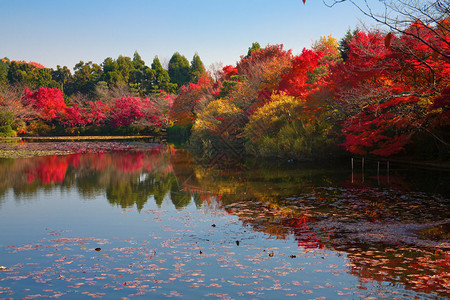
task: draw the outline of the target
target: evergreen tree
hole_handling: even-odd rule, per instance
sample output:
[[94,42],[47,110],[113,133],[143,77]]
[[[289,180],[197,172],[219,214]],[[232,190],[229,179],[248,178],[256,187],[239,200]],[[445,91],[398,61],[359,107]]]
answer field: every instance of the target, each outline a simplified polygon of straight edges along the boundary
[[130,57],[119,55],[118,60],[117,58],[117,63],[119,67],[119,72],[121,73],[123,80],[124,78],[124,83],[128,84],[129,83],[130,73],[131,72],[133,68],[133,64]]
[[9,65],[8,71],[7,78],[10,84],[20,83],[32,88],[44,87],[57,88],[61,88],[60,84],[52,79],[52,70],[41,65],[35,63],[29,62],[31,63],[12,61]]
[[167,70],[164,69],[161,64],[159,59],[156,55],[152,63],[151,68],[145,69],[144,74],[144,81],[143,85],[147,93],[157,93],[161,90],[163,90],[170,93],[174,93],[176,89],[176,84],[170,82],[170,77]]
[[6,58],[0,59],[0,84],[6,84],[7,82],[7,77],[8,73],[9,65],[10,62],[8,58],[4,57]]
[[248,52],[246,58],[250,57],[252,53],[261,49],[261,47],[259,43],[258,42],[254,42],[250,48],[249,46]]
[[132,62],[132,68],[130,72],[129,73],[129,82],[130,86],[134,86],[135,88],[141,92],[142,92],[142,88],[141,86],[144,79],[144,74],[146,69],[148,69],[141,57],[138,53],[139,52],[135,51]]
[[206,70],[203,63],[200,58],[198,54],[196,53],[193,57],[190,68],[190,82],[197,83],[198,83],[199,79],[206,73]]
[[177,84],[178,89],[179,88],[189,82],[190,78],[190,66],[189,62],[186,58],[186,57],[177,52],[175,52],[169,62],[169,66],[168,71],[170,78],[171,82]]
[[352,32],[349,28],[348,30],[343,38],[340,40],[339,45],[339,51],[341,58],[345,61],[347,60],[349,48],[347,44],[358,32],[358,30],[357,29]]
[[70,83],[70,88],[68,94],[77,93],[75,92],[80,92],[84,94],[90,94],[94,93],[95,86],[100,80],[103,74],[102,67],[97,64],[91,62],[85,63],[81,61],[75,65],[74,70],[74,74]]
[[52,69],[52,72],[51,72],[53,80],[54,80],[60,83],[65,84],[72,76],[72,75],[69,68],[66,66],[61,67],[60,65],[57,65],[56,71]]
[[151,67],[154,72],[155,78],[154,84],[156,85],[156,88],[159,92],[159,90],[163,90],[169,93],[173,93],[175,92],[177,87],[175,83],[171,83],[170,77],[168,71],[163,68],[157,56],[156,55],[152,63]]
[[135,51],[133,57],[133,61],[132,59],[134,69],[141,70],[142,70],[146,67],[144,62],[141,57],[138,53],[139,52]]
[[116,60],[115,60],[110,57],[107,57],[102,64],[102,68],[103,72],[101,79],[101,80],[106,82],[109,86],[114,86],[119,84],[124,83],[124,79],[119,71],[119,66]]

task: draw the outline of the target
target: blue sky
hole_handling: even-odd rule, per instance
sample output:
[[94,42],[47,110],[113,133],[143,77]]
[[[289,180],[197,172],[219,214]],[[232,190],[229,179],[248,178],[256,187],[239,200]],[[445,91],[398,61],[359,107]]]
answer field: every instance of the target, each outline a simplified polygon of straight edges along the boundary
[[370,21],[348,2],[331,8],[326,7],[321,0],[307,0],[306,5],[299,0],[113,0],[0,0],[0,57],[7,57],[12,60],[35,61],[52,68],[65,65],[71,69],[81,60],[101,64],[106,57],[116,58],[120,55],[133,56],[134,51],[138,51],[148,66],[157,54],[162,62],[167,62],[176,50],[191,60],[196,51],[206,66],[214,63],[235,64],[255,40],[263,46],[270,44],[284,44],[286,49],[292,49],[294,54],[300,53],[303,48],[308,47],[321,36],[331,34],[339,40],[349,28],[354,29],[363,22],[370,26]]

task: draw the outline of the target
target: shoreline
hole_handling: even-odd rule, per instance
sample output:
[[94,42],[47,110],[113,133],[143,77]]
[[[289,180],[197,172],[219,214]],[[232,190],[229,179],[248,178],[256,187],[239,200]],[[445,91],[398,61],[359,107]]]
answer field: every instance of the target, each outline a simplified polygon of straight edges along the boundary
[[[0,138],[0,144],[7,144],[11,145],[17,142],[23,142],[33,144],[52,142],[107,142],[122,141],[143,140],[147,140],[151,143],[165,143],[166,141],[165,137],[157,136],[57,136],[53,137],[24,137],[4,138]],[[385,158],[364,157],[366,161],[374,162],[378,161],[383,162],[388,162],[400,165],[424,168],[435,170],[450,171],[450,161],[426,160],[422,160],[402,158],[395,158],[391,159]],[[58,154],[67,154],[73,151],[62,151],[40,151],[34,155],[28,153],[27,157],[46,155],[44,152],[49,152],[48,156],[59,152]],[[5,155],[3,152],[3,155],[0,154],[0,158],[13,158],[18,156],[16,155]],[[8,152],[22,152],[25,150],[8,150]],[[361,160],[361,157],[353,157],[357,160]],[[0,151],[4,152],[5,150],[1,149],[0,146]]]
[[4,138],[0,138],[0,142],[29,141],[27,142],[39,141],[37,142],[46,141],[77,141],[108,140],[122,140],[145,139],[150,139],[157,140],[163,138],[159,136],[50,136],[48,137],[20,137]]

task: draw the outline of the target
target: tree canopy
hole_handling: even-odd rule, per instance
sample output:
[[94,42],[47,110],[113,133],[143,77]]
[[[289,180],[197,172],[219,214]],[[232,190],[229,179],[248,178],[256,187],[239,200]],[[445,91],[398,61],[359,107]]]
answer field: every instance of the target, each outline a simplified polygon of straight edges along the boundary
[[190,81],[190,66],[189,62],[186,57],[177,52],[175,52],[169,61],[168,72],[172,83],[176,83],[178,88],[186,84]]
[[205,67],[198,54],[196,52],[196,55],[195,53],[191,62],[190,69],[190,82],[197,83],[200,79],[201,77],[205,75],[206,71]]

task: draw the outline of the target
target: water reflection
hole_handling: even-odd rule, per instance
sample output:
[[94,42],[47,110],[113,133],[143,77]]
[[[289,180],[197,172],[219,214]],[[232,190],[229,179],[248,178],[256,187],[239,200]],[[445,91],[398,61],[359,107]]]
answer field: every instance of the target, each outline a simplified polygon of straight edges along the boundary
[[170,199],[176,209],[181,209],[194,202],[197,208],[206,205],[238,217],[242,224],[277,239],[284,239],[293,236],[302,250],[310,251],[324,248],[347,254],[349,272],[359,278],[360,282],[376,281],[402,285],[407,289],[444,296],[448,296],[449,268],[449,210],[448,187],[441,183],[449,178],[447,173],[426,173],[422,170],[414,172],[391,165],[390,179],[380,177],[377,170],[366,167],[365,174],[351,173],[348,165],[303,165],[251,162],[236,165],[232,168],[195,162],[186,152],[167,147],[159,147],[148,151],[128,151],[50,156],[0,161],[0,202],[11,188],[17,201],[31,199],[41,190],[51,190],[57,188],[64,190],[76,189],[83,199],[91,199],[104,194],[110,204],[124,209],[132,207],[142,210],[148,201],[153,201],[160,207],[165,199]]
[[110,203],[124,208],[135,207],[141,210],[152,195],[157,204],[161,204],[164,197],[170,192],[177,209],[186,206],[190,200],[190,195],[184,192],[178,193],[181,189],[173,172],[169,154],[170,150],[156,148],[152,151],[142,152],[127,151],[106,153],[75,154],[64,156],[49,156],[11,160],[2,160],[0,174],[1,181],[0,186],[0,195],[5,194],[10,187],[13,191],[17,199],[28,198],[39,191],[59,187],[63,189],[69,189],[76,188],[84,199],[91,199],[104,193]]

